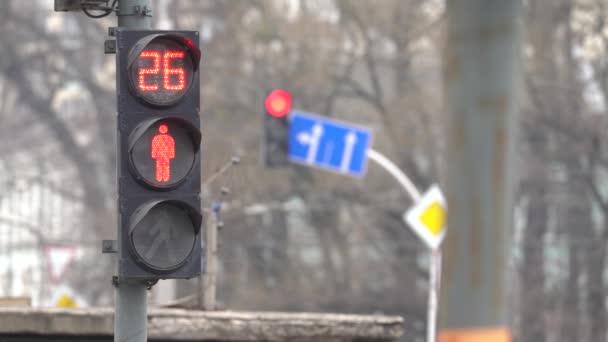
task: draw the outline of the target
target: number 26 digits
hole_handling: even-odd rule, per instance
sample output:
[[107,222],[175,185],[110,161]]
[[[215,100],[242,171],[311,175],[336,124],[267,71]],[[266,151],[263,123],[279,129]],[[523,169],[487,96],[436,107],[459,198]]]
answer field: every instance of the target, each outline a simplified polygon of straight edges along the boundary
[[[171,68],[170,64],[172,59],[184,59],[184,51],[166,51],[162,57],[163,63],[162,67],[163,79],[162,85],[165,90],[178,91],[185,89],[185,73],[184,68]],[[149,58],[153,60],[152,67],[139,69],[138,81],[140,90],[145,91],[155,91],[159,89],[159,84],[146,84],[146,75],[158,75],[161,71],[161,54],[157,51],[142,51],[140,54],[140,59]],[[177,82],[171,83],[171,75],[177,75]]]

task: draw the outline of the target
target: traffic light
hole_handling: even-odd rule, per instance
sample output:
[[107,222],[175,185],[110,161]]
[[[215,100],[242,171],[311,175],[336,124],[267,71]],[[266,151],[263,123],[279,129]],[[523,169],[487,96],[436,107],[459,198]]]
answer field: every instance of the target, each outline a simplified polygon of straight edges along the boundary
[[118,240],[119,264],[119,278],[150,280],[172,278],[190,278],[201,274],[201,229],[202,219],[200,193],[201,186],[200,163],[200,145],[201,139],[199,109],[199,63],[201,54],[198,45],[198,31],[147,31],[118,28],[115,32],[116,38],[117,103],[118,109],[118,158],[119,236]]
[[288,152],[288,140],[289,128],[288,115],[291,110],[292,98],[289,92],[281,89],[277,89],[268,93],[264,103],[264,125],[265,137],[263,154],[264,156],[264,162],[267,167],[280,167],[289,164]]

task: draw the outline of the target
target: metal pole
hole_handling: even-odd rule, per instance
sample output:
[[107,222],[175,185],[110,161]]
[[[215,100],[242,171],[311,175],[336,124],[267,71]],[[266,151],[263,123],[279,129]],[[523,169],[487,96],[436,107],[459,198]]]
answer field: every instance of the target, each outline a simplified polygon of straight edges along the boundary
[[138,283],[134,283],[122,281],[116,287],[115,319],[114,326],[115,330],[114,341],[117,342],[147,342],[147,293],[145,285]]
[[[217,270],[218,258],[218,232],[223,223],[221,219],[222,203],[224,196],[228,195],[230,191],[228,188],[221,188],[221,199],[213,205],[212,211],[213,215],[208,215],[206,221],[206,227],[205,274],[200,278],[203,282],[199,286],[198,303],[200,307],[206,310],[215,310],[216,306]],[[230,168],[239,164],[240,160],[240,156],[233,156],[230,161],[223,165],[217,172],[213,174],[204,182],[204,186],[208,187],[221,176],[225,174]],[[202,290],[202,297],[200,292]]]
[[[116,285],[115,320],[114,325],[114,342],[147,342],[147,286],[140,282],[130,282],[120,279]],[[152,14],[149,0],[119,0],[118,5],[118,26],[122,27],[138,29],[150,29],[152,22]],[[118,234],[119,239],[122,234]],[[117,246],[122,246],[119,242]]]
[[427,311],[427,342],[435,342],[436,340],[437,311],[438,311],[440,279],[441,261],[441,249],[439,248],[435,250],[431,248],[430,253],[429,278],[428,308]]
[[[441,249],[429,249],[429,284],[427,314],[427,342],[435,342],[436,338],[436,329],[439,294],[441,262]],[[411,198],[414,204],[418,203],[422,197],[421,193],[405,173],[400,169],[389,159],[378,151],[370,149],[367,154],[368,158],[382,167],[393,176],[408,194]]]
[[212,218],[210,214],[207,219],[206,240],[206,271],[204,277],[203,309],[208,310],[214,310],[215,308],[217,265],[217,242],[218,222],[217,218]]
[[441,342],[464,341],[505,342],[512,340],[509,325],[507,293],[509,286],[507,276],[507,265],[510,255],[514,166],[514,145],[516,137],[517,87],[520,77],[520,36],[521,4],[519,0],[455,0],[446,2],[448,19],[447,45],[444,54],[444,80],[448,116],[447,129],[447,175],[448,230],[444,244],[445,266],[442,270],[444,285],[441,289],[439,320]]
[[393,176],[408,194],[411,198],[414,203],[417,203],[421,199],[421,195],[419,191],[413,183],[406,174],[402,171],[389,159],[385,156],[379,152],[372,149],[367,150],[367,155],[369,159],[375,162],[382,167]]
[[118,9],[117,13],[118,19],[118,26],[123,27],[137,29],[143,29],[147,30],[152,28],[152,12],[150,2],[150,0],[118,0]]

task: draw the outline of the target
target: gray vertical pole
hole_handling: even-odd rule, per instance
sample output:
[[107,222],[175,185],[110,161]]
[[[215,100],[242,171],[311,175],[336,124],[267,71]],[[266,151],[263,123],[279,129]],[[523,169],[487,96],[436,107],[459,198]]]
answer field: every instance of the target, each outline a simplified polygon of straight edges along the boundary
[[[15,266],[14,253],[15,229],[9,226],[8,229],[7,251],[8,257],[7,280],[8,278],[7,289],[7,296],[10,297],[14,296],[14,264]],[[17,212],[15,206],[16,201],[11,197],[7,204],[8,204],[9,213],[13,213]],[[15,187],[13,186],[10,196],[13,197]]]
[[[131,282],[119,279],[116,288],[115,317],[114,328],[114,342],[147,342],[147,288],[145,284],[135,281]],[[142,29],[150,29],[152,24],[152,14],[149,0],[119,0],[118,5],[118,26],[122,27]],[[119,232],[118,236],[119,240],[121,235]],[[119,242],[117,245],[122,246]]]
[[114,328],[114,341],[117,342],[147,342],[147,289],[145,285],[141,283],[121,281],[120,280],[116,287],[115,317]]
[[438,305],[439,298],[438,294],[440,282],[439,272],[441,267],[441,249],[428,251],[430,255],[429,270],[429,289],[427,311],[427,337],[426,342],[436,342],[436,325]]
[[118,18],[118,26],[122,27],[138,29],[151,29],[152,25],[152,14],[150,0],[118,0],[118,10],[117,14]]
[[439,320],[441,342],[464,341],[505,342],[512,340],[509,325],[507,293],[509,285],[506,275],[510,250],[514,169],[514,145],[516,137],[517,90],[520,79],[520,34],[521,4],[519,0],[451,0],[446,2],[448,18],[447,46],[444,52],[444,77],[448,117],[447,134],[447,171],[448,231],[444,245],[444,259]]
[[206,271],[204,276],[203,307],[206,310],[215,310],[216,302],[217,253],[217,241],[218,225],[217,218],[213,218],[209,214],[207,218],[206,241]]

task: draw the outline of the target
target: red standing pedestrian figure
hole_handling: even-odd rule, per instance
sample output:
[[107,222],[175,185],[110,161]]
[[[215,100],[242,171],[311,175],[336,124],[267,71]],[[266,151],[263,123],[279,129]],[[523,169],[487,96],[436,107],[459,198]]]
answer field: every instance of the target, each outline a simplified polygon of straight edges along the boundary
[[159,182],[168,182],[170,179],[170,160],[175,158],[175,142],[171,135],[167,134],[168,130],[168,126],[162,123],[158,128],[159,134],[155,135],[151,144],[151,156],[156,162],[156,180]]

